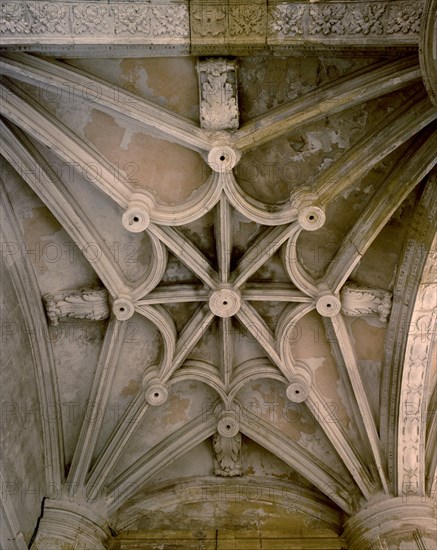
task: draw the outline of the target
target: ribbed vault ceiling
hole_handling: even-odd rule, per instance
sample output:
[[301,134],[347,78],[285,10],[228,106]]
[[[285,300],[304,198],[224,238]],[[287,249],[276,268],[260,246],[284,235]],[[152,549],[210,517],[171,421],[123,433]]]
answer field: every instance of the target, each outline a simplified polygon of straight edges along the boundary
[[[28,328],[37,326],[43,337],[30,333],[38,397],[42,409],[55,408],[54,420],[41,416],[46,481],[73,497],[80,493],[90,506],[105,502],[108,521],[114,531],[158,527],[157,513],[166,509],[183,524],[200,512],[189,507],[225,484],[229,491],[261,490],[253,500],[261,507],[263,488],[277,495],[278,508],[301,510],[337,533],[345,518],[379,495],[432,495],[436,471],[436,369],[432,359],[435,330],[435,241],[437,113],[424,88],[417,56],[351,59],[330,57],[280,58],[257,56],[237,59],[237,83],[233,83],[239,110],[239,127],[226,130],[226,97],[211,111],[225,129],[211,129],[199,116],[196,59],[58,60],[14,52],[2,58],[3,233],[7,247],[5,259]],[[83,287],[108,291],[75,301],[99,303],[100,320],[83,320],[75,307],[55,325],[42,304],[55,303]],[[40,248],[39,256],[22,253],[22,245]]]

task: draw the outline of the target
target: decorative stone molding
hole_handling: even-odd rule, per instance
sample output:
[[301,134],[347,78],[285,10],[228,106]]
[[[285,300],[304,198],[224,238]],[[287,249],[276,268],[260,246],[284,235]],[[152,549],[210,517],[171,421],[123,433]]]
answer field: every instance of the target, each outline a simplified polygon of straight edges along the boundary
[[390,314],[392,299],[392,293],[381,289],[363,288],[351,283],[347,283],[343,287],[340,293],[341,301],[341,310],[345,315],[352,316],[367,316],[378,315],[381,322],[386,322]]
[[129,295],[121,295],[113,301],[112,310],[118,321],[122,321],[130,319],[134,313],[135,309],[132,301]]
[[[422,307],[429,283],[436,281],[436,275],[428,271],[428,279],[423,279],[429,267],[436,264],[435,259],[431,253],[435,232],[434,221],[437,214],[437,199],[436,172],[432,173],[429,178],[411,220],[411,229],[405,244],[398,270],[393,292],[393,305],[387,328],[384,355],[381,401],[382,410],[388,411],[381,419],[380,433],[381,440],[387,449],[387,466],[388,474],[398,495],[420,495],[425,493],[425,476],[424,467],[426,419],[429,415],[426,396],[429,389],[424,377],[429,377],[430,358],[426,355],[432,351],[432,317],[435,312]],[[415,314],[416,303],[418,308]]]
[[302,229],[309,231],[314,231],[321,228],[324,224],[326,219],[324,209],[317,203],[317,195],[310,190],[310,188],[304,186],[295,190],[290,197],[290,203],[293,209],[297,209],[298,222]]
[[[336,47],[389,49],[394,45],[405,48],[417,46],[421,16],[424,2],[417,0],[410,2],[403,0],[339,3],[341,2],[299,3],[259,0],[235,0],[213,1],[195,0],[173,3],[164,1],[156,4],[131,0],[110,3],[77,1],[71,2],[54,0],[49,2],[41,1],[2,1],[0,9],[0,34],[4,36],[3,45],[18,44],[35,51],[68,52],[68,47],[74,44],[84,45],[82,54],[86,55],[91,44],[102,49],[102,55],[114,55],[114,50],[124,48],[123,53],[139,52],[143,55],[156,55],[157,50],[167,55],[177,52],[189,52],[200,55],[247,52],[276,48],[282,51],[297,47],[326,46],[330,41]],[[101,46],[105,40],[112,46]]]
[[428,0],[425,5],[421,23],[419,50],[419,56],[423,80],[433,104],[437,106],[437,0]]
[[168,391],[165,385],[157,378],[154,378],[148,381],[144,392],[146,401],[153,406],[157,406],[161,405],[167,401],[168,395]]
[[269,38],[274,39],[287,39],[294,37],[332,36],[339,38],[349,36],[358,39],[363,36],[369,39],[387,34],[412,34],[417,35],[422,11],[422,2],[414,2],[396,1],[394,2],[354,2],[348,3],[324,2],[313,4],[278,2],[269,3]]
[[267,26],[267,8],[265,0],[238,1],[208,2],[201,0],[191,0],[190,5],[191,29],[191,37],[192,45],[196,48],[220,44],[239,45],[249,44],[252,49],[254,44],[258,46],[263,46],[265,42]]
[[188,4],[180,1],[177,5],[163,2],[158,5],[152,5],[146,2],[115,2],[107,5],[97,1],[91,2],[1,2],[0,33],[6,36],[37,36],[44,39],[44,35],[66,39],[70,37],[90,39],[89,35],[96,39],[100,37],[117,37],[121,36],[142,38],[151,43],[160,43],[164,42],[181,43],[189,37]]
[[230,130],[237,129],[239,125],[239,118],[237,88],[237,70],[236,61],[219,58],[211,58],[203,61],[198,61],[197,68],[199,85],[200,109],[200,123],[202,128],[213,131],[222,130]]
[[298,221],[302,228],[308,231],[314,231],[320,228],[324,225],[325,220],[325,216],[324,212],[321,207],[311,204],[303,205],[298,212]]
[[246,44],[250,44],[251,51],[266,45],[286,47],[288,43],[301,46],[329,41],[335,42],[337,47],[343,44],[347,47],[355,45],[367,47],[373,43],[382,45],[385,38],[389,36],[405,43],[417,43],[421,13],[423,8],[423,2],[408,2],[401,0],[365,3],[361,2],[342,3],[336,2],[304,3],[277,1],[269,2],[265,0],[210,2],[195,0],[190,3],[191,31],[191,41],[193,49],[197,54],[208,46],[210,52],[236,48],[244,48]]
[[72,318],[76,319],[97,320],[107,319],[110,314],[110,310],[108,302],[108,293],[106,289],[88,289],[84,288],[79,290],[69,290],[61,291],[44,295],[43,300],[47,315],[50,324],[54,326],[58,325],[59,321],[64,321]]
[[334,294],[327,288],[326,289],[324,285],[319,287],[319,293],[316,300],[316,308],[319,314],[325,317],[332,317],[336,315],[340,312],[341,308],[341,303],[338,297]]
[[219,435],[225,438],[231,438],[235,437],[238,433],[240,429],[240,425],[237,412],[232,410],[226,410],[228,411],[223,411],[219,414],[217,426],[217,431]]
[[224,436],[217,432],[213,436],[214,461],[215,467],[215,476],[230,477],[239,476],[242,474],[241,451],[242,437],[240,433],[238,433],[233,437]]
[[135,233],[144,231],[149,225],[151,212],[155,205],[152,197],[147,191],[142,190],[134,193],[131,197],[127,208],[122,217],[123,226],[129,231]]
[[432,356],[433,337],[437,321],[437,309],[436,305],[437,289],[437,236],[436,236],[424,268],[421,281],[417,290],[413,312],[410,320],[408,337],[406,343],[399,405],[398,440],[398,465],[397,490],[399,495],[416,495],[423,496],[425,492],[425,437],[428,396]]
[[288,384],[286,391],[287,398],[291,401],[296,403],[300,403],[306,400],[310,392],[311,384],[311,373],[309,369],[305,366],[300,363],[295,363],[295,374]]
[[217,145],[212,147],[208,154],[207,161],[212,170],[219,173],[230,172],[237,164],[241,157],[241,153],[233,148],[226,145]]
[[[365,548],[416,548],[417,532],[419,532],[420,537],[425,544],[434,544],[437,536],[436,513],[436,502],[429,500],[425,501],[420,498],[411,496],[405,499],[399,497],[385,499],[379,502],[370,504],[349,519],[346,523],[344,534],[349,550],[361,550]],[[403,545],[410,542],[410,546]],[[433,546],[424,546],[426,547],[433,548]]]
[[[288,270],[292,281],[298,281],[297,285],[305,296],[287,293],[274,295],[281,300],[291,302],[288,327],[277,331],[283,342],[272,334],[269,325],[248,302],[243,302],[237,289],[240,284],[244,295],[245,283],[261,264],[267,262],[272,255],[287,239],[296,238],[302,228],[310,231],[322,227],[325,217],[324,211],[317,203],[317,196],[306,189],[294,194],[292,198],[296,199],[296,211],[282,210],[280,218],[269,212],[268,205],[251,205],[249,199],[240,210],[250,219],[260,215],[260,225],[282,225],[284,227],[264,228],[254,246],[249,247],[249,253],[244,253],[234,272],[228,259],[232,246],[232,214],[225,194],[220,196],[222,187],[230,194],[232,170],[239,158],[239,152],[228,145],[233,141],[213,142],[207,161],[215,172],[209,186],[219,188],[218,194],[212,194],[207,203],[200,201],[194,205],[187,201],[200,215],[211,210],[219,199],[222,212],[220,219],[221,228],[216,233],[216,240],[223,252],[217,254],[217,270],[183,231],[164,226],[168,220],[173,220],[173,226],[182,222],[180,217],[176,222],[174,215],[176,208],[159,205],[161,218],[156,222],[153,200],[149,203],[147,193],[131,193],[131,189],[127,188],[126,199],[122,206],[127,208],[122,220],[127,230],[135,232],[147,229],[151,217],[154,223],[148,228],[155,241],[168,248],[205,284],[201,290],[183,291],[179,296],[181,303],[184,295],[189,297],[189,301],[205,302],[195,313],[178,335],[169,312],[161,304],[175,303],[175,294],[169,299],[163,297],[168,290],[158,289],[158,301],[140,304],[141,292],[135,297],[133,290],[121,289],[111,295],[119,296],[113,301],[113,312],[118,320],[126,320],[134,314],[134,307],[158,328],[163,340],[163,350],[160,369],[161,379],[155,374],[143,384],[143,392],[138,392],[124,416],[111,435],[102,453],[96,460],[97,467],[92,470],[89,483],[90,487],[97,474],[102,487],[109,482],[111,467],[126,447],[134,429],[126,424],[135,425],[149,405],[158,405],[166,401],[168,393],[162,380],[175,383],[180,380],[199,380],[217,391],[227,407],[237,393],[236,386],[268,375],[277,380],[287,377],[289,384],[285,393],[291,401],[300,402],[312,395],[308,402],[310,409],[315,411],[316,406],[329,413],[323,395],[311,386],[311,377],[294,362],[290,353],[290,362],[283,351],[285,347],[289,347],[292,323],[297,323],[301,317],[316,306],[318,312],[325,317],[335,316],[340,310],[341,304],[336,293],[326,288],[316,289],[311,280],[294,260],[297,256],[296,249],[288,255],[289,262],[293,267]],[[110,485],[111,497],[116,496],[111,509],[122,506],[126,499],[135,493],[139,483],[144,483],[145,473],[151,478],[162,467],[165,460],[171,463],[193,445],[210,437],[217,428],[216,440],[219,450],[215,449],[220,470],[226,472],[226,466],[218,454],[226,459],[226,464],[233,460],[232,468],[236,468],[235,454],[236,440],[240,440],[237,455],[241,451],[240,419],[234,410],[221,410],[217,422],[213,418],[212,431],[200,419],[159,444],[159,454],[155,447],[125,474],[120,473],[120,479],[131,482],[126,484],[126,492],[117,495],[117,482]],[[323,429],[351,474],[350,483],[357,491],[359,486],[367,499],[372,492],[375,480],[368,474],[364,460],[356,456],[357,450],[338,422],[326,421]],[[239,322],[248,329],[272,364],[270,370],[261,371],[259,365],[246,367],[239,372],[233,367],[232,324],[229,318],[236,314]],[[311,480],[330,480],[330,476],[315,459],[309,466],[309,457],[298,447],[293,447],[286,434],[281,440],[273,430],[260,430],[258,422],[253,431],[259,431],[258,440],[262,445],[262,438],[269,439],[273,452],[293,467],[295,462],[300,465],[300,472]],[[220,354],[229,358],[223,361],[221,374],[217,365],[202,364],[201,360],[189,365],[187,359],[213,319],[214,314],[224,319],[220,321]],[[334,18],[328,33],[342,35],[344,27],[343,12],[349,8],[344,4],[336,11],[337,4],[332,3],[322,15],[318,4],[304,8],[311,14],[314,35],[324,33],[325,14]],[[342,482],[333,475],[334,485],[325,489],[326,494],[347,511],[352,507],[348,486],[344,489]],[[247,19],[247,25],[233,26],[235,35],[256,32],[256,9],[254,19]],[[258,294],[260,300],[273,300],[268,283],[259,283],[264,286]],[[273,113],[270,119],[262,119],[260,126],[266,128],[272,125],[277,114]],[[77,447],[77,453],[91,452],[80,440]],[[147,20],[131,18],[138,25],[147,29]],[[367,32],[377,34],[378,23],[372,24]],[[235,17],[244,11],[243,6],[235,5]],[[112,8],[105,4],[101,13],[106,16]],[[167,135],[178,129],[174,119]],[[227,280],[238,281],[234,286],[222,284]],[[288,118],[283,123],[284,127],[293,127]],[[359,375],[358,369],[354,366],[349,371]],[[331,487],[338,489],[336,495],[331,495]],[[101,369],[106,369],[101,352]],[[165,264],[165,256],[161,254],[160,264]],[[357,19],[357,25],[364,25],[365,21]],[[261,2],[254,4],[255,8],[262,6]],[[81,4],[78,12],[85,12]],[[156,114],[165,113],[157,108]],[[346,359],[353,354],[344,353]],[[241,201],[246,200],[241,191]],[[87,34],[86,27],[80,34]],[[156,280],[157,285],[163,270]],[[96,376],[96,385],[101,379]],[[298,223],[292,223],[298,216]],[[318,25],[323,30],[315,30]],[[295,302],[305,302],[296,306]],[[204,289],[209,286],[211,291]],[[242,427],[245,420],[241,419]]]
[[226,31],[227,23],[227,7],[225,3],[212,2],[207,3],[199,1],[192,3],[192,9],[190,10],[192,34],[198,38],[199,41],[202,37],[211,36],[216,38],[223,37]]
[[219,289],[214,291],[210,294],[209,301],[209,305],[211,312],[220,317],[224,318],[233,316],[238,312],[241,306],[241,295],[239,291],[232,288],[231,285],[227,286],[223,286]]

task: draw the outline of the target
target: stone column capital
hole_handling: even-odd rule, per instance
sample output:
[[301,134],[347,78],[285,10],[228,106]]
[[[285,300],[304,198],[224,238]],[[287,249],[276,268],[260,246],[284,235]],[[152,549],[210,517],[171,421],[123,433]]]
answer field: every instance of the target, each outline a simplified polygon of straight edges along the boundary
[[[427,548],[431,548],[430,544],[435,543],[437,534],[436,511],[436,504],[434,500],[411,496],[404,497],[390,497],[370,503],[353,516],[346,522],[344,534],[349,550],[388,549],[421,548],[420,543],[417,547],[417,540],[423,542]],[[404,545],[410,542],[410,546]]]
[[46,499],[44,507],[44,514],[41,521],[35,543],[32,547],[36,550],[67,550],[82,549],[105,550],[111,534],[108,523],[99,513],[87,506],[75,502]]

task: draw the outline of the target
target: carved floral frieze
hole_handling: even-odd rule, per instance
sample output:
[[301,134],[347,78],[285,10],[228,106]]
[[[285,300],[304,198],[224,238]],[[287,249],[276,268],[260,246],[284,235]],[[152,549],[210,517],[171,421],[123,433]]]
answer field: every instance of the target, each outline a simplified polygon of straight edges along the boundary
[[0,7],[0,33],[6,35],[37,34],[64,35],[115,35],[124,34],[133,35],[141,33],[144,38],[166,37],[168,41],[188,37],[189,33],[188,8],[186,4],[180,3],[176,5],[168,4],[152,5],[142,2],[124,2],[105,4],[98,2],[58,2],[1,2]]
[[244,36],[248,37],[261,36],[265,35],[266,17],[264,6],[253,3],[253,4],[232,5],[229,9],[229,31],[231,36]]
[[355,37],[375,37],[387,34],[393,35],[400,34],[412,36],[419,33],[420,18],[423,8],[422,2],[379,2],[363,3],[359,2],[343,3],[288,3],[283,2],[269,5],[269,38],[289,38],[302,35],[310,37],[321,36],[336,38]]
[[141,37],[143,44],[165,43],[172,44],[190,42],[194,45],[249,45],[261,47],[283,44],[300,38],[303,45],[306,39],[312,42],[330,38],[347,42],[373,39],[382,45],[380,38],[386,36],[392,40],[413,44],[417,42],[423,5],[421,0],[410,2],[404,0],[340,3],[334,2],[312,3],[268,2],[260,0],[249,2],[205,2],[201,1],[154,4],[132,1],[104,3],[100,2],[68,2],[64,1],[32,2],[5,1],[0,4],[0,34],[18,40],[26,35],[26,43],[32,42],[35,34],[41,42],[44,36],[57,37],[97,38],[106,36],[123,37],[125,43]]

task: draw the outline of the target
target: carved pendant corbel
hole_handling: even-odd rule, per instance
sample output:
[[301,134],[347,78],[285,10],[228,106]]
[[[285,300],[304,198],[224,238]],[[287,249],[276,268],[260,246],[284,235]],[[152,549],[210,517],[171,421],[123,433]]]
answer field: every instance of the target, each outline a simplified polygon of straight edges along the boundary
[[362,288],[350,283],[344,285],[340,293],[341,299],[341,309],[344,314],[350,316],[367,316],[378,315],[381,322],[386,322],[390,313],[392,304],[392,293],[381,289]]
[[61,321],[71,319],[102,320],[108,318],[110,314],[109,301],[108,293],[106,289],[89,289],[85,288],[77,290],[68,290],[51,293],[44,295],[43,300],[47,316],[51,325],[56,326]]
[[218,431],[213,436],[214,461],[215,467],[215,475],[218,476],[227,477],[242,476],[241,450],[242,438],[240,431],[235,436],[231,437],[222,436]]
[[236,62],[220,58],[211,58],[203,61],[198,61],[197,67],[199,82],[200,112],[200,122],[203,129],[214,131],[238,129],[239,123],[239,117],[237,93],[237,79]]

